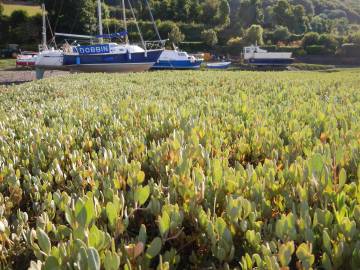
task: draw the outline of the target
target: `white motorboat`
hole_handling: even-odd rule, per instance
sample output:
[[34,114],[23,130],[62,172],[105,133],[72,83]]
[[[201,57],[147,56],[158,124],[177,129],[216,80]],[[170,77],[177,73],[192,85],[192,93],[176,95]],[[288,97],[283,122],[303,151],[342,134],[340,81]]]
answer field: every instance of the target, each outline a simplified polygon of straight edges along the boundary
[[287,66],[293,63],[292,53],[282,52],[269,52],[266,50],[262,49],[258,46],[251,46],[249,47],[245,47],[244,50],[243,54],[244,56],[244,60],[248,63],[252,65],[261,66]]
[[152,68],[155,69],[199,69],[203,61],[203,59],[199,59],[192,55],[190,55],[186,52],[180,51],[176,48],[173,50],[164,50],[158,60]]

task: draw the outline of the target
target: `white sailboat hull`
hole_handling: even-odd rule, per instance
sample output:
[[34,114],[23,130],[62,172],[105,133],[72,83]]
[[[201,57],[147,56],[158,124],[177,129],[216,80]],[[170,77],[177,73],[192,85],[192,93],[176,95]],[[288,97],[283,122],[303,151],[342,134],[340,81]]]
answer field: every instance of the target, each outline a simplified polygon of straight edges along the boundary
[[35,65],[36,68],[46,70],[69,70],[63,64],[63,52],[59,50],[47,50],[40,53],[39,54],[36,60]]

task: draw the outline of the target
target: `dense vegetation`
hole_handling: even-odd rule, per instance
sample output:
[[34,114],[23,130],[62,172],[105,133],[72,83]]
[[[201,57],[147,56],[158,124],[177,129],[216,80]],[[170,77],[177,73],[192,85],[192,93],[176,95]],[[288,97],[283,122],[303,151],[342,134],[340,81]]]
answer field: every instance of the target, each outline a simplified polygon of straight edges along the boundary
[[358,71],[334,73],[287,73],[205,72],[165,72],[130,75],[74,75],[0,89],[0,262],[3,268],[23,269],[31,265],[32,269],[102,269],[176,269],[251,269],[256,266],[260,269],[309,269],[313,268],[336,269],[360,269],[360,108]]
[[[310,32],[325,34],[325,46],[322,42],[310,44],[317,47],[308,49],[303,46],[301,53],[318,54],[334,54],[342,44],[351,42],[351,36],[360,31],[360,6],[357,0],[342,1],[338,0],[149,0],[150,4],[157,22],[162,38],[168,38],[175,43],[186,41],[183,45],[190,50],[195,50],[215,49],[220,52],[222,46],[226,53],[239,51],[243,46],[258,41],[260,45],[264,44],[268,45],[275,44],[300,48],[304,34]],[[96,17],[96,0],[73,0],[61,1],[45,0],[37,2],[45,2],[52,27],[58,32],[95,34],[97,30]],[[34,43],[40,36],[39,18],[33,17],[29,18],[22,12],[18,11],[10,16],[1,16],[0,10],[0,33],[2,42],[26,44]],[[104,23],[105,29],[114,32],[123,28],[120,0],[104,0]],[[154,40],[156,36],[151,24],[145,1],[132,1],[130,3],[134,7],[136,16],[146,40]],[[261,27],[261,38],[254,38],[248,35],[252,27]],[[129,29],[132,40],[139,40],[134,22],[132,20]],[[127,18],[133,18],[132,14],[129,10],[129,0],[126,0]]]

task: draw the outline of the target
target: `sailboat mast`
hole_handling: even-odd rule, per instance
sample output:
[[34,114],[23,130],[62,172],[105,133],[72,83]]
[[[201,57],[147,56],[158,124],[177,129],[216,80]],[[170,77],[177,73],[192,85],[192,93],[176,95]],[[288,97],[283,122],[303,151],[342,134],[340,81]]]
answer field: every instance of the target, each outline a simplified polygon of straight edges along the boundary
[[[101,0],[98,0],[98,19],[99,35],[102,36],[103,34],[103,30],[102,17],[102,13]],[[102,37],[100,40],[101,44],[103,41]]]
[[47,42],[46,25],[46,15],[45,4],[42,4],[42,48],[44,51],[47,47]]
[[122,0],[123,13],[123,17],[124,29],[126,33],[125,40],[126,38],[126,43],[128,43],[128,37],[127,30],[127,26],[126,13],[125,0]]

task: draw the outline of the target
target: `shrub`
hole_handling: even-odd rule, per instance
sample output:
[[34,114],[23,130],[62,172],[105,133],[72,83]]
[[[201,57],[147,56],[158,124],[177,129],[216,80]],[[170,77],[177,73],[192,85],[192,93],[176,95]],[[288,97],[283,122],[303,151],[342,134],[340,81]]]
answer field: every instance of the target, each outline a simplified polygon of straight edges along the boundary
[[211,49],[203,42],[185,42],[187,41],[179,43],[179,47],[183,50],[184,50],[188,52],[201,52]]
[[310,45],[305,48],[305,52],[306,51],[308,55],[322,55],[327,54],[329,53],[327,49],[326,50],[325,46],[321,45]]
[[239,55],[241,52],[244,46],[246,45],[244,39],[240,37],[233,37],[235,38],[231,38],[227,43],[229,53],[233,55]]
[[177,44],[181,42],[185,39],[185,35],[183,34],[182,33],[179,28],[175,23],[169,34],[168,33],[168,37],[171,43]]
[[308,55],[307,54],[307,52],[302,48],[298,48],[298,49],[294,51],[294,56],[300,57]]
[[277,27],[273,34],[273,39],[274,43],[277,43],[281,41],[286,42],[288,42],[289,41],[290,33],[287,27],[283,26],[278,26],[280,27]]
[[211,47],[212,47],[218,43],[217,33],[213,30],[212,29],[208,30],[205,30],[201,32],[201,37],[204,43]]
[[321,35],[320,35],[318,43],[323,46],[331,53],[335,53],[338,46],[339,45],[337,40],[336,40],[335,36],[334,36],[330,34],[323,34]]
[[201,40],[201,34],[204,29],[204,25],[202,24],[198,24],[192,23],[188,24],[184,23],[178,24],[181,31],[185,36],[187,41],[197,41]]
[[170,21],[158,21],[157,24],[159,32],[162,38],[167,38],[169,34],[174,27],[176,27],[176,24],[174,22]]
[[257,45],[262,45],[264,44],[263,37],[263,31],[264,33],[262,26],[258,25],[253,25],[247,29],[246,32],[244,39],[248,44],[248,45],[257,43]]
[[319,34],[315,32],[310,32],[305,34],[302,40],[302,46],[305,48],[312,45],[318,45],[319,39]]
[[360,45],[360,31],[357,32],[349,36],[349,42],[359,45]]
[[289,42],[295,42],[302,41],[302,40],[304,36],[305,35],[299,34],[290,34],[289,38]]

